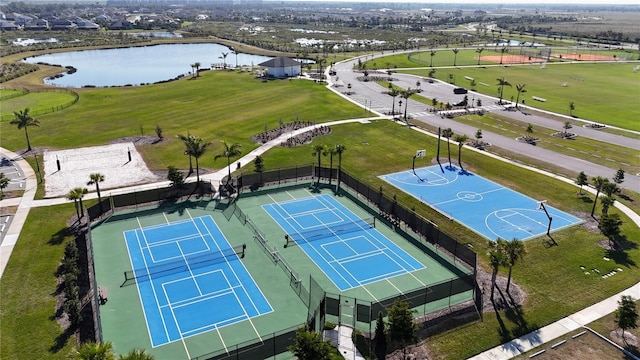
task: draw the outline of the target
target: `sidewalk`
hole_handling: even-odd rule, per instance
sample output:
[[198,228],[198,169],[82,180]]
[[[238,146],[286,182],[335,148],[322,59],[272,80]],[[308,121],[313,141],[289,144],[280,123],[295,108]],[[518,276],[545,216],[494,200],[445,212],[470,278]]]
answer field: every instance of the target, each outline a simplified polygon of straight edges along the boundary
[[640,299],[640,282],[635,285],[615,295],[571,315],[521,337],[486,351],[470,358],[470,360],[506,360],[522,354],[538,346],[551,341],[570,332],[587,325],[590,323],[611,313],[618,307],[618,301],[622,295],[627,295],[631,296],[635,299]]

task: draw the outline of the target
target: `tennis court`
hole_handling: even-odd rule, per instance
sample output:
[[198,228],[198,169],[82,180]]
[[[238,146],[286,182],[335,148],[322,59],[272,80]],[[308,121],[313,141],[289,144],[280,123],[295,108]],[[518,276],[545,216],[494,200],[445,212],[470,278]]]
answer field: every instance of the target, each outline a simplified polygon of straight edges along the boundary
[[375,219],[362,219],[338,202],[329,194],[320,195],[268,204],[262,207],[282,228],[287,234],[288,241],[286,246],[297,244],[334,284],[342,292],[353,288],[405,274],[425,268],[426,267],[375,229]]
[[124,232],[133,271],[125,272],[125,281],[135,280],[138,288],[152,345],[154,347],[229,325],[271,312],[272,308],[240,259],[244,256],[245,245],[232,248],[210,215],[153,226],[142,227]]
[[555,231],[581,223],[580,219],[548,205],[541,206],[541,200],[533,199],[475,174],[466,171],[449,164],[443,168],[438,165],[410,170],[380,176],[381,179],[411,195],[445,215],[461,223],[489,240],[495,240],[499,237],[508,240],[515,239],[526,240],[545,234],[551,221],[550,231]]

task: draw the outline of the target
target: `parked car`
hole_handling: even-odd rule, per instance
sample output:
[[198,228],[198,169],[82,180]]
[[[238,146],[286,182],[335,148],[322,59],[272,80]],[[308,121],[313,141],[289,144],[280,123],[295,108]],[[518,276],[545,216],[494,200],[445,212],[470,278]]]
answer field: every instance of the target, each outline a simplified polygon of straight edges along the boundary
[[460,87],[456,87],[458,88],[454,88],[453,91],[454,94],[467,94],[468,92],[468,90],[464,88]]

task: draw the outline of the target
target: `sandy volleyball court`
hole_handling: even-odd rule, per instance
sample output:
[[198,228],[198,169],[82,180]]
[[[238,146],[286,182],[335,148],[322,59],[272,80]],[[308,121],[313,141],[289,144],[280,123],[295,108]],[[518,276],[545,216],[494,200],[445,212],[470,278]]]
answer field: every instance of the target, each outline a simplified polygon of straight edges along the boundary
[[[95,185],[88,186],[87,183],[90,179],[90,174],[97,173],[104,175],[105,181],[99,184],[101,189],[115,188],[154,181],[158,179],[148,168],[133,144],[129,142],[109,145],[54,151],[48,151],[44,153],[45,193],[45,197],[55,197],[64,196],[72,189],[78,187],[85,187],[91,192],[95,191]],[[58,171],[58,162],[60,166]]]

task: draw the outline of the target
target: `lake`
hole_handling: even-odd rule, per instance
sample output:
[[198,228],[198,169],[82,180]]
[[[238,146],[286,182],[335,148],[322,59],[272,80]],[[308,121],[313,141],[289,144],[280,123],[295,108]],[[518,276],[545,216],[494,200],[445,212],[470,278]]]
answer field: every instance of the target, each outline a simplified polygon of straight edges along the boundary
[[200,70],[210,68],[214,64],[223,64],[223,53],[227,54],[225,63],[229,67],[242,66],[255,66],[273,57],[240,53],[235,56],[230,48],[219,44],[198,44],[168,44],[140,47],[76,51],[43,55],[39,56],[26,58],[25,62],[34,64],[40,62],[53,65],[70,66],[76,69],[75,73],[51,79],[45,79],[45,83],[56,86],[78,88],[88,86],[104,87],[146,84],[169,80],[192,73],[191,65],[197,62],[201,64]]

